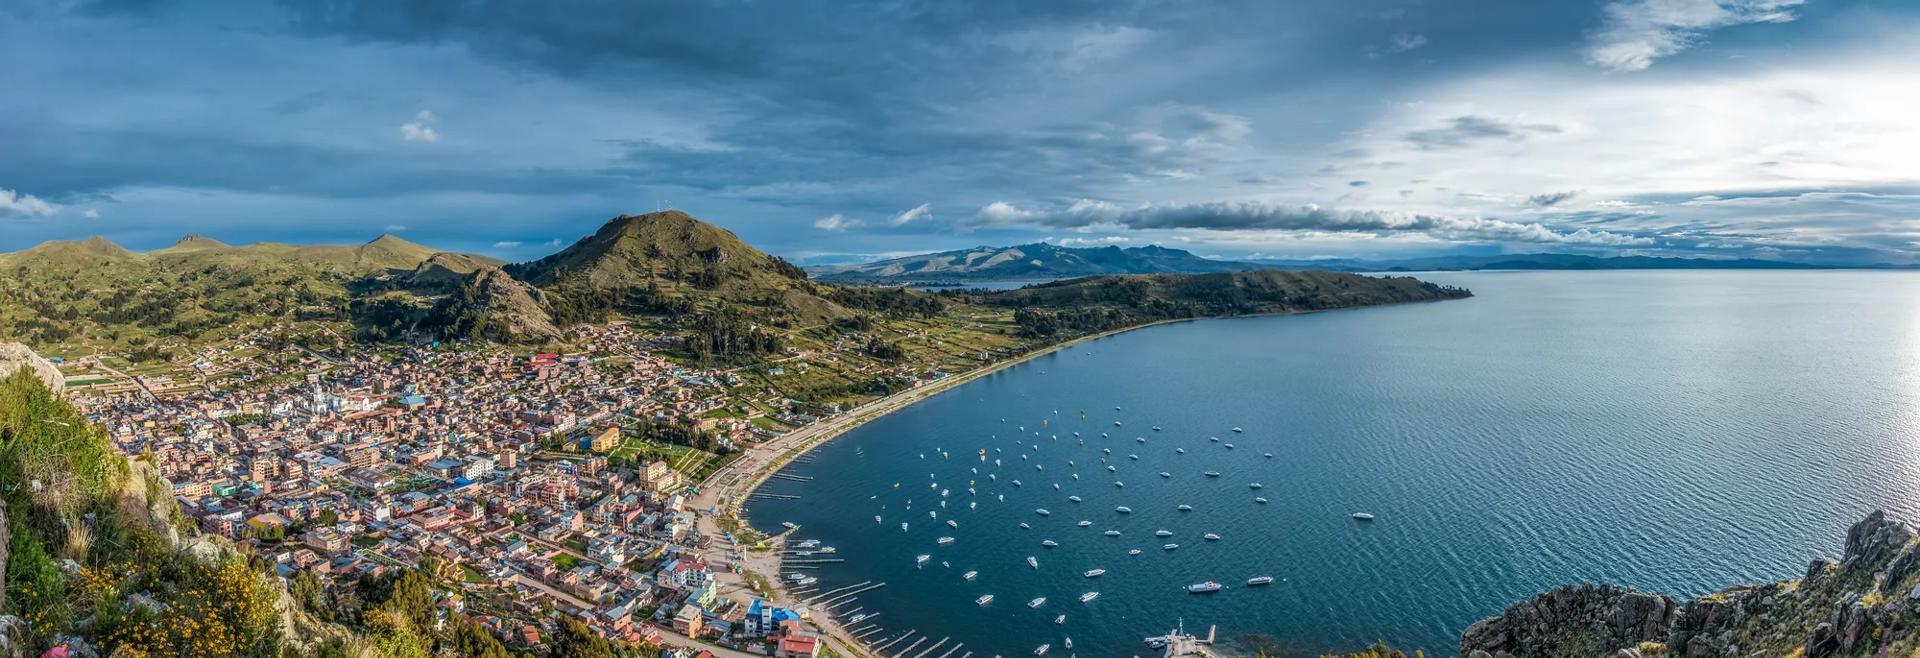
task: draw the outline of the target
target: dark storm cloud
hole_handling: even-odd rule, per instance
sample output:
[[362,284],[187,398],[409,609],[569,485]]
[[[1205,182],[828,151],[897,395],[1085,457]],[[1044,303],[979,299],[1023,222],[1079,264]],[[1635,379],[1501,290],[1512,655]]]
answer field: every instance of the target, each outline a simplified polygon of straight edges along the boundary
[[1405,140],[1421,150],[1443,150],[1467,147],[1477,142],[1494,141],[1522,141],[1538,135],[1559,133],[1564,130],[1556,125],[1544,123],[1520,123],[1479,115],[1463,115],[1448,120],[1444,126],[1413,131],[1406,134]]
[[1527,200],[1528,205],[1545,208],[1553,206],[1572,199],[1579,195],[1578,191],[1562,191],[1530,195]]

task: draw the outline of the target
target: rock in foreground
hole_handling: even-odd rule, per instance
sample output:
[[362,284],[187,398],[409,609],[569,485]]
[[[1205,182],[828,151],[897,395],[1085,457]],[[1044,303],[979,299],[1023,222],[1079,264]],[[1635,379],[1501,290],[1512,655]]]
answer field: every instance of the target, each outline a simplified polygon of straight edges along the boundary
[[1741,656],[1803,656],[1810,658],[1845,656],[1911,656],[1920,651],[1920,620],[1911,612],[1920,601],[1920,551],[1915,530],[1876,511],[1849,529],[1841,561],[1814,560],[1802,579],[1728,589],[1681,604],[1665,596],[1635,592],[1608,585],[1565,586],[1511,606],[1504,614],[1475,623],[1462,634],[1460,653],[1468,658],[1595,657],[1633,658],[1659,656],[1710,658]]

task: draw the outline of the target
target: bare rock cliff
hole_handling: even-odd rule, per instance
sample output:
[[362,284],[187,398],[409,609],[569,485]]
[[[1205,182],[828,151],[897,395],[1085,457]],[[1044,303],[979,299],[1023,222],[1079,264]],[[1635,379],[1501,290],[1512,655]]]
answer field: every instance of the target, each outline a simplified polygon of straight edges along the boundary
[[1793,656],[1809,658],[1907,656],[1920,654],[1920,534],[1877,510],[1849,529],[1840,561],[1813,560],[1801,579],[1735,587],[1682,603],[1661,595],[1641,593],[1606,585],[1565,586],[1511,606],[1504,614],[1475,623],[1462,634],[1460,654],[1468,658],[1603,657],[1607,658]]

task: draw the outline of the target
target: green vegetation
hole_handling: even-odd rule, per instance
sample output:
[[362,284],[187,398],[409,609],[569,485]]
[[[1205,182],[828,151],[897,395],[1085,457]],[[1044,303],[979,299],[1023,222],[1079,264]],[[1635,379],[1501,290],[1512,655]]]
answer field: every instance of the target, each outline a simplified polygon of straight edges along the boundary
[[0,381],[0,481],[5,504],[9,559],[0,611],[26,619],[31,647],[45,650],[61,635],[79,632],[102,651],[131,656],[279,656],[284,640],[273,625],[273,594],[267,576],[236,555],[205,563],[174,550],[145,514],[145,495],[171,495],[129,475],[127,461],[114,454],[103,433],[25,372]]

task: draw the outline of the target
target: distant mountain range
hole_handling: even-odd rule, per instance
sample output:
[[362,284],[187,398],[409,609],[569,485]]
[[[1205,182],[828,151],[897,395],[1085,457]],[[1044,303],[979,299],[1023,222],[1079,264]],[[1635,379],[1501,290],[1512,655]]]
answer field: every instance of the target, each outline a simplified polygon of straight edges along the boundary
[[908,283],[938,281],[1052,279],[1114,274],[1237,272],[1267,269],[1378,272],[1480,270],[1745,269],[1830,269],[1826,266],[1795,262],[1752,259],[1716,259],[1634,256],[1604,257],[1554,253],[1480,256],[1443,256],[1401,259],[1253,259],[1238,261],[1208,259],[1184,250],[1158,246],[1078,248],[1040,243],[1007,247],[980,247],[890,259],[864,264],[820,266],[808,269],[821,280],[851,282]]
[[1249,271],[1271,266],[1252,263],[1207,259],[1183,250],[1158,246],[1074,248],[1042,243],[1006,247],[979,247],[899,258],[863,264],[812,267],[809,271],[824,280],[926,281],[933,280],[1049,278],[1062,278],[1114,274],[1201,273]]
[[1616,270],[1639,269],[1834,269],[1826,266],[1795,262],[1753,259],[1719,259],[1631,256],[1601,257],[1581,255],[1543,253],[1481,256],[1441,256],[1404,259],[1369,260],[1361,259],[1324,259],[1304,260],[1262,259],[1250,261],[1260,266],[1287,269],[1321,269],[1333,271],[1372,272],[1481,270]]

